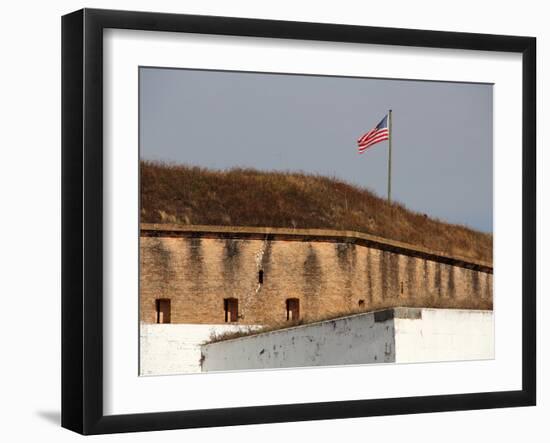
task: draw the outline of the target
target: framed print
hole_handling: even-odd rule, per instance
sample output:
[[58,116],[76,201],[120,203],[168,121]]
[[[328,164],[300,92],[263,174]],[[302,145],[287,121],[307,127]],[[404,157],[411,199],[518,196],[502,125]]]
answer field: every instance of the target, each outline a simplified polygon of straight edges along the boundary
[[535,405],[536,400],[535,177],[535,76],[536,42],[534,38],[235,18],[84,9],[62,17],[62,426],[83,434],[94,434]]

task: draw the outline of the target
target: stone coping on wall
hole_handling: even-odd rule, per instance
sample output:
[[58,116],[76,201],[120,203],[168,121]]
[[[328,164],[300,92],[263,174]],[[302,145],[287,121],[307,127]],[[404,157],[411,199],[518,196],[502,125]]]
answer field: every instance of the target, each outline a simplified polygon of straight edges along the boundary
[[289,229],[285,228],[197,225],[156,224],[142,223],[140,226],[141,236],[150,237],[175,237],[248,239],[290,241],[311,241],[345,243],[351,243],[409,256],[421,258],[487,273],[493,273],[493,265],[489,262],[457,256],[452,256],[426,248],[355,231],[319,229]]
[[292,330],[308,328],[314,326],[362,317],[367,317],[372,316],[375,323],[382,323],[386,321],[395,319],[418,320],[422,320],[422,315],[423,311],[449,311],[469,313],[485,313],[489,314],[493,312],[492,310],[443,308],[417,307],[393,307],[391,308],[385,308],[378,310],[346,315],[287,327],[283,327],[262,332],[261,330],[257,332],[252,331],[244,335],[210,342],[206,342],[201,346],[209,346],[234,341],[242,341],[261,336],[271,335]]

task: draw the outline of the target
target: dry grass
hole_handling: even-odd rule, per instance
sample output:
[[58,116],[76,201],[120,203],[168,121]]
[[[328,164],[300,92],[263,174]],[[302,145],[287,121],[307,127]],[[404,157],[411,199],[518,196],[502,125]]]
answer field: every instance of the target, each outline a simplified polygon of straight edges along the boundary
[[211,225],[352,230],[421,246],[447,254],[492,262],[492,235],[476,231],[461,225],[449,224],[423,214],[412,211],[397,203],[388,204],[386,200],[365,189],[350,184],[336,178],[301,173],[279,172],[266,172],[250,169],[213,170],[197,167],[149,162],[141,162],[141,221],[147,223],[175,223],[189,225]]

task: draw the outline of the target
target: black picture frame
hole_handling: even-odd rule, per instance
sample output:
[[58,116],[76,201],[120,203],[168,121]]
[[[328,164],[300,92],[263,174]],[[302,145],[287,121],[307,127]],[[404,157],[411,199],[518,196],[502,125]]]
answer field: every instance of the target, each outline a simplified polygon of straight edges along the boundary
[[[536,405],[536,82],[536,38],[417,30],[207,16],[83,9],[64,16],[62,20],[62,426],[82,434],[96,434],[342,418],[525,406]],[[523,185],[522,280],[522,390],[476,393],[299,404],[275,405],[106,416],[103,412],[103,340],[102,336],[103,200],[102,140],[103,136],[103,31],[108,28],[276,38],[456,49],[522,53],[522,131]]]

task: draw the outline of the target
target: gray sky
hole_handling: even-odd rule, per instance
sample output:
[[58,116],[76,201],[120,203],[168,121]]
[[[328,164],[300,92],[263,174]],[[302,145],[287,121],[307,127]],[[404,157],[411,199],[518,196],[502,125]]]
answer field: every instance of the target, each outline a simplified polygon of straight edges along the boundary
[[357,152],[356,139],[377,124],[389,109],[393,109],[392,182],[392,198],[410,208],[450,222],[464,224],[483,231],[492,232],[492,184],[493,180],[492,121],[493,100],[492,85],[480,84],[351,78],[152,68],[140,68],[140,155],[142,159],[167,161],[220,169],[238,166],[269,170],[302,171],[334,176],[369,189],[381,196],[386,197],[388,141],[379,143],[360,156]]

